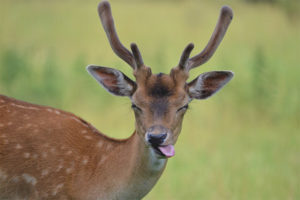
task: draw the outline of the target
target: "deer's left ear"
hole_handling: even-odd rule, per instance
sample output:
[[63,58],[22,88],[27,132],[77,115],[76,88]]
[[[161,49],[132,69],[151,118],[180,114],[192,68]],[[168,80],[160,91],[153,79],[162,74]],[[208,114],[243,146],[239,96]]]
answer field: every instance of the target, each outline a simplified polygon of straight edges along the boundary
[[103,87],[105,89],[109,92],[115,95],[120,96],[131,96],[134,92],[136,88],[136,83],[133,81],[120,71],[118,70],[106,67],[97,66],[89,65],[87,68],[87,70]]
[[200,99],[205,99],[213,95],[214,94],[231,80],[234,74],[230,71],[213,71],[211,72],[207,72],[200,75],[195,79],[189,83],[188,84],[188,92],[191,98]]

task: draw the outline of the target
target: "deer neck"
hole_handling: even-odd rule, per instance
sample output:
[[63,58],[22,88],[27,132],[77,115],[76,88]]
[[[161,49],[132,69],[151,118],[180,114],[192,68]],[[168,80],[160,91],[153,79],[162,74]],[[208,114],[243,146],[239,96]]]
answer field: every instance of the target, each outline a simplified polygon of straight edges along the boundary
[[97,169],[95,174],[106,174],[110,175],[104,178],[106,179],[101,178],[101,180],[109,180],[109,185],[104,184],[100,186],[107,185],[104,187],[106,191],[110,190],[109,194],[113,194],[115,196],[104,197],[102,196],[103,199],[107,198],[110,199],[128,199],[132,200],[136,199],[140,199],[146,195],[152,188],[158,180],[162,173],[167,163],[167,159],[162,159],[158,158],[153,149],[146,145],[141,136],[136,132],[134,132],[131,137],[123,141],[115,147],[114,151],[110,153],[109,157],[106,162],[106,167],[101,166]]
[[164,169],[167,162],[167,159],[159,158],[155,152],[154,152],[153,148],[148,145],[140,135],[146,135],[144,134],[140,134],[136,132],[128,139],[133,141],[132,142],[132,146],[133,150],[132,156],[132,161],[133,167],[135,164],[135,170],[140,170],[143,174],[147,173],[155,175],[156,174],[161,174]]
[[[160,177],[162,173],[165,168],[167,161],[167,159],[162,159],[158,158],[156,154],[150,146],[148,146],[140,135],[145,135],[135,132],[127,141],[130,147],[128,148],[124,146],[128,151],[130,148],[130,152],[127,153],[129,158],[128,163],[129,161],[128,172],[127,170],[128,176],[127,174],[128,179],[124,182],[127,182],[126,186],[127,186],[122,195],[122,198],[128,197],[128,199],[140,199],[148,193],[156,183]],[[125,148],[123,152],[126,152]]]

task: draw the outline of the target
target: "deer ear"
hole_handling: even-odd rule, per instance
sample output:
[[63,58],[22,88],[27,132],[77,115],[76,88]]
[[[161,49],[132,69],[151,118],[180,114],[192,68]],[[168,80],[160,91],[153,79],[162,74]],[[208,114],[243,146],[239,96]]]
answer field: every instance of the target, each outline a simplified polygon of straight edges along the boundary
[[214,71],[210,72],[207,72],[200,75],[195,79],[189,83],[188,84],[188,92],[191,98],[200,99],[205,99],[213,95],[214,94],[231,80],[234,74],[233,72],[229,71]]
[[122,96],[131,96],[135,90],[136,88],[136,83],[129,78],[120,71],[115,69],[105,67],[89,65],[88,67],[87,65],[87,70],[106,90],[115,95]]

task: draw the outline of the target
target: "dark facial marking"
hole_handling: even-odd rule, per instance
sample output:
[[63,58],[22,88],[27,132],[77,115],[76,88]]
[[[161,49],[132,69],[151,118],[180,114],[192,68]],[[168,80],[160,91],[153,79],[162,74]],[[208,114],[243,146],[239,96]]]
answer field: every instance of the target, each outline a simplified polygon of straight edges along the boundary
[[163,75],[162,73],[161,73],[157,75],[157,79],[155,83],[153,85],[149,90],[149,95],[156,98],[159,98],[171,96],[173,93],[173,92],[168,86],[164,85],[161,79]]
[[162,73],[160,73],[156,75],[158,76],[156,77],[161,77],[165,74]]

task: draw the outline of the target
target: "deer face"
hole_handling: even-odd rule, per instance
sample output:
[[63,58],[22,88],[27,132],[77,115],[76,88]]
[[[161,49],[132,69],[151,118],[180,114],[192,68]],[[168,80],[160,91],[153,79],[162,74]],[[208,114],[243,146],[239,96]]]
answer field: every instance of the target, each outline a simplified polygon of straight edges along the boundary
[[232,18],[232,13],[230,8],[226,7],[222,8],[218,24],[209,42],[203,51],[190,59],[189,56],[194,46],[193,44],[189,44],[183,51],[181,58],[177,67],[173,68],[169,74],[152,74],[151,69],[144,65],[140,52],[136,44],[131,44],[131,52],[121,44],[116,33],[109,3],[105,1],[99,4],[98,10],[100,18],[107,35],[113,51],[133,68],[136,80],[134,81],[129,78],[121,72],[115,69],[90,65],[87,70],[106,90],[115,95],[122,96],[128,96],[131,100],[136,120],[136,130],[146,144],[153,148],[158,155],[164,157],[172,157],[175,152],[173,146],[176,142],[181,129],[183,117],[188,107],[189,102],[194,99],[204,99],[210,97],[226,84],[233,76],[233,73],[229,71],[214,71],[201,74],[195,79],[190,82],[186,82],[189,76],[189,70],[206,62],[213,54],[223,37]]
[[227,83],[233,76],[232,72],[224,71],[219,71],[209,72],[202,74],[189,83],[185,82],[188,76],[187,73],[179,68],[174,68],[169,75],[163,74],[152,75],[150,68],[144,66],[135,71],[136,82],[130,79],[119,70],[104,67],[90,66],[87,69],[94,78],[108,91],[115,95],[130,97],[132,104],[132,108],[135,114],[136,122],[136,128],[137,132],[145,142],[145,143],[153,148],[158,155],[166,157],[172,157],[175,151],[173,146],[176,142],[181,129],[183,117],[188,107],[189,102],[193,99],[204,99],[212,95]]
[[187,110],[190,99],[186,92],[184,87],[178,87],[175,80],[171,76],[163,74],[159,74],[157,75],[150,75],[144,80],[145,82],[140,86],[138,86],[136,91],[132,96],[132,107],[135,113],[137,131],[144,139],[146,143],[154,148],[159,155],[170,157],[174,155],[174,145],[181,129],[182,120],[186,110]]

